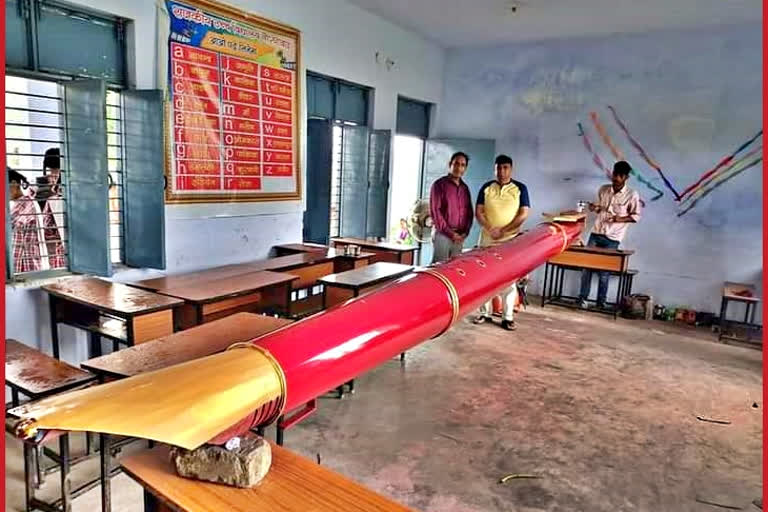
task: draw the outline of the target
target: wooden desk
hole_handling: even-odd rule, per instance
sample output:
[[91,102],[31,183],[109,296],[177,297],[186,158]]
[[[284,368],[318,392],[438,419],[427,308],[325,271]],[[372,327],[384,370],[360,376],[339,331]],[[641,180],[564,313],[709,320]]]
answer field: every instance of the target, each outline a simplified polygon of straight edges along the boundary
[[94,278],[85,278],[46,286],[41,289],[49,294],[50,317],[54,358],[59,359],[58,323],[63,323],[89,332],[91,357],[101,355],[101,337],[112,339],[116,351],[121,343],[130,346],[173,333],[174,329],[174,310],[183,304],[182,300],[153,293],[122,284],[110,282]]
[[143,373],[157,370],[208,356],[225,350],[234,343],[246,342],[292,323],[290,320],[249,313],[238,313],[130,348],[82,362],[80,366],[98,376],[101,380],[126,378]]
[[184,478],[177,475],[169,459],[168,448],[160,447],[124,458],[121,462],[124,471],[144,488],[145,512],[352,512],[356,511],[377,512],[406,512],[411,510],[349,479],[318,464],[271,443],[272,453],[272,465],[265,479],[256,488],[242,489]]
[[299,281],[292,284],[294,289],[305,288],[314,283],[318,277],[334,273],[337,266],[353,268],[367,264],[372,254],[362,254],[356,257],[345,256],[338,251],[331,249],[324,251],[298,253],[252,262],[229,265],[193,272],[139,281],[130,284],[138,288],[153,291],[175,289],[214,280],[233,277],[248,273],[266,270],[289,273],[299,276]]
[[358,296],[363,293],[370,291],[390,281],[403,276],[413,271],[414,266],[385,262],[378,262],[368,266],[330,275],[320,278],[318,282],[324,285],[324,298],[323,307],[326,308]]
[[186,303],[180,309],[178,328],[185,329],[242,311],[261,312],[270,307],[275,308],[286,316],[290,315],[290,299],[293,282],[298,279],[297,275],[268,271],[258,271],[220,279],[210,280],[174,288],[157,290],[157,293],[181,299]]
[[411,265],[413,265],[415,260],[415,252],[419,248],[416,246],[406,245],[384,242],[379,242],[353,238],[337,237],[331,239],[331,245],[336,248],[343,249],[347,245],[359,245],[365,252],[375,253],[370,263],[383,262],[390,262]]
[[567,296],[563,295],[563,290],[566,271],[578,271],[589,270],[599,272],[603,271],[619,277],[619,281],[615,302],[606,304],[607,309],[592,309],[592,311],[614,315],[614,319],[617,317],[622,297],[630,294],[634,275],[638,272],[629,270],[629,260],[634,251],[630,250],[610,249],[582,246],[572,246],[565,251],[548,260],[545,267],[544,285],[542,290],[541,306],[552,304],[576,309],[580,307],[578,297]]
[[[752,340],[752,330],[759,329],[759,325],[755,323],[755,313],[760,300],[755,286],[748,284],[725,282],[723,287],[719,323],[720,327],[718,341],[729,340],[750,343]],[[744,320],[740,322],[726,319],[729,302],[739,302],[745,304],[745,313]],[[728,325],[740,325],[746,328],[747,334],[747,338],[743,339],[733,335],[726,335],[725,330]]]

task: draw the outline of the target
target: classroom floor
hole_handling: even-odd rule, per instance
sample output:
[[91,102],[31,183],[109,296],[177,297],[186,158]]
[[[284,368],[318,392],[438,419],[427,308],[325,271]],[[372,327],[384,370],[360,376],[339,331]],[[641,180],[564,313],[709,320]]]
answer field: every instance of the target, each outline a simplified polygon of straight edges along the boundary
[[[762,353],[756,349],[718,344],[710,332],[680,328],[668,323],[618,320],[551,307],[533,307],[518,316],[518,332],[510,333],[494,325],[473,326],[467,319],[440,339],[429,342],[410,352],[404,367],[395,359],[355,381],[357,392],[342,399],[321,399],[319,413],[286,434],[286,446],[405,504],[423,512],[568,511],[723,511],[722,506],[758,511],[751,502],[762,494]],[[7,436],[7,510],[23,510],[23,473],[18,443]],[[123,474],[113,479],[113,511],[141,512],[141,489]],[[75,500],[73,512],[99,511],[99,489],[95,489]],[[97,468],[95,460],[76,467],[73,477],[76,481]],[[498,479],[510,474],[531,474],[538,478],[512,479],[501,485]],[[43,495],[55,494],[56,474],[49,476]],[[697,416],[731,422],[726,425],[697,420]]]

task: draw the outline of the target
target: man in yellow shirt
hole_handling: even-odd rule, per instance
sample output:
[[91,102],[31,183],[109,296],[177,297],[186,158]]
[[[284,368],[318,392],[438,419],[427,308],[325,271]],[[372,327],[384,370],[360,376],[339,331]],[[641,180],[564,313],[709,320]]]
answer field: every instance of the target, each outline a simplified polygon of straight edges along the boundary
[[[480,247],[493,246],[510,240],[519,234],[520,228],[529,215],[530,203],[527,187],[522,183],[512,179],[513,161],[508,155],[498,155],[495,161],[495,169],[496,179],[488,182],[480,189],[476,203],[476,217],[482,228],[479,244]],[[517,296],[517,282],[513,282],[502,294],[503,307],[502,328],[515,331],[514,308]],[[473,323],[479,324],[491,319],[492,301],[488,301],[481,308]]]

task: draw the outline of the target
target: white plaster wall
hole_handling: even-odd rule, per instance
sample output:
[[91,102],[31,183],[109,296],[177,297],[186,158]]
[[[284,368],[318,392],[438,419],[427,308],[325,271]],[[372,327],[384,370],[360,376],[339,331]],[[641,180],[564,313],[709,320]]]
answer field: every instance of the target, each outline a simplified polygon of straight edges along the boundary
[[[374,87],[374,128],[395,130],[397,95],[440,104],[442,98],[444,51],[436,45],[342,0],[237,0],[229,3],[239,8],[294,26],[302,32],[302,61],[305,69]],[[166,238],[167,272],[172,273],[267,257],[272,245],[301,240],[303,201],[190,205],[170,205],[166,207]],[[158,29],[157,2],[149,0],[72,0],[70,3],[133,20],[129,32],[129,71],[131,85],[140,88],[156,88],[164,77],[158,79],[156,49]],[[47,299],[36,287],[16,288],[6,286],[7,335],[34,346],[49,350],[50,340]],[[73,330],[61,326],[62,354],[66,360],[77,362],[86,358],[86,343],[83,334],[74,335]],[[116,281],[129,281],[157,273],[152,271],[120,270],[113,276]],[[395,61],[394,67],[388,72],[383,63],[384,57]],[[380,64],[375,61],[376,51],[383,57]]]

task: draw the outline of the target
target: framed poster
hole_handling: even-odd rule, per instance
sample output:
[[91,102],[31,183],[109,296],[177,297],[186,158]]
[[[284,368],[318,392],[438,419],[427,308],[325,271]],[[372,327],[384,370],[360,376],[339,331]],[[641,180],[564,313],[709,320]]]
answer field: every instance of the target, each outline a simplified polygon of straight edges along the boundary
[[221,202],[301,199],[299,147],[300,143],[299,103],[300,35],[298,30],[207,0],[165,0],[170,22],[170,34],[168,40],[168,110],[166,118],[167,149],[166,154],[166,202]]

